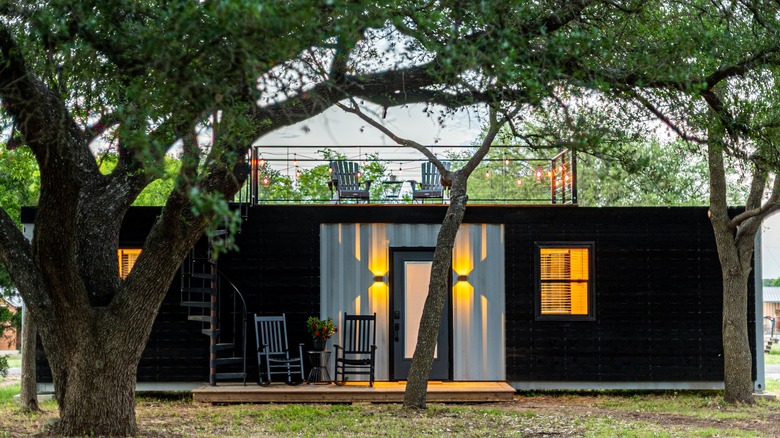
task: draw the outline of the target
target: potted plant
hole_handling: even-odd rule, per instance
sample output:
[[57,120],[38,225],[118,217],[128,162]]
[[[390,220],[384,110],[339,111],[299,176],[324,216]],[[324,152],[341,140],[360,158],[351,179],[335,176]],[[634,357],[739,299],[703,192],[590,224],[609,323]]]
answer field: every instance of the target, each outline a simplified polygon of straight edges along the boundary
[[327,340],[338,331],[337,327],[335,326],[331,317],[329,317],[325,320],[321,320],[319,317],[312,316],[307,319],[307,328],[310,334],[313,338],[313,350],[324,350]]

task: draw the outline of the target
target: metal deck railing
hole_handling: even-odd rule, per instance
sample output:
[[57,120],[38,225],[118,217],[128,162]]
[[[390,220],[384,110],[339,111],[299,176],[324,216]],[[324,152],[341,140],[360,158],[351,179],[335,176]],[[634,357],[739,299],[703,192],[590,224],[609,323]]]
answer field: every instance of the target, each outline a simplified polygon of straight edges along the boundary
[[[338,202],[327,184],[331,179],[329,162],[333,160],[347,160],[359,163],[358,178],[371,181],[370,204],[392,204],[413,203],[411,181],[421,181],[421,164],[428,159],[411,149],[394,146],[346,146],[334,147],[312,146],[253,146],[250,157],[250,175],[244,187],[236,196],[235,201],[243,205],[274,204],[321,204]],[[569,150],[560,151],[548,158],[539,152],[516,146],[495,146],[471,176],[468,185],[469,203],[477,204],[577,204],[577,167],[576,152]],[[441,159],[450,162],[453,171],[465,164],[476,147],[470,146],[436,146],[429,147]],[[429,200],[424,202],[447,202],[446,194],[444,199]]]

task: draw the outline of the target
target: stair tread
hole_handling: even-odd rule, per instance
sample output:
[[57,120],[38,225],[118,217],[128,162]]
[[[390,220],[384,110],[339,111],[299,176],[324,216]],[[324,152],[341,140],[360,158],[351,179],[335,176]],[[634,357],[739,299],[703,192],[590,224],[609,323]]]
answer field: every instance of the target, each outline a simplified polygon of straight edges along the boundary
[[197,293],[212,294],[217,292],[219,288],[213,287],[183,287],[182,286],[181,291],[187,293]]
[[189,315],[187,318],[188,320],[193,321],[206,322],[210,322],[212,321],[212,317],[208,315]]

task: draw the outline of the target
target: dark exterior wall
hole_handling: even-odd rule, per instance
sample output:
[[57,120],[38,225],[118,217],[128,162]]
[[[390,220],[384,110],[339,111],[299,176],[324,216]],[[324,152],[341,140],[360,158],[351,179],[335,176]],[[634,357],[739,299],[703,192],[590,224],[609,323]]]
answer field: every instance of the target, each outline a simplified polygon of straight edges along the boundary
[[[506,267],[506,362],[508,381],[722,381],[721,312],[721,276],[712,230],[704,208],[615,208],[471,206],[466,212],[465,223],[505,223]],[[249,209],[249,215],[237,240],[240,251],[220,256],[218,268],[244,292],[250,313],[287,313],[291,343],[309,342],[304,325],[306,317],[319,314],[319,231],[321,223],[440,223],[447,207],[430,206],[257,206]],[[595,241],[595,321],[572,322],[534,321],[533,250],[535,241]],[[177,278],[164,302],[138,370],[138,381],[208,381],[208,338],[199,333],[200,324],[186,320],[186,309],[179,306],[179,282]],[[122,245],[139,245],[159,210],[141,208],[130,211],[122,235]],[[250,381],[255,379],[254,332],[250,324],[248,340],[249,347]],[[42,355],[39,364],[39,381],[52,381]],[[749,310],[749,327],[753,327],[754,311],[752,304]],[[751,349],[755,335],[750,329]],[[753,303],[753,284],[749,289]]]
[[[704,208],[656,208],[580,209],[564,212],[549,210],[508,215],[506,223],[507,271],[506,327],[507,331],[507,379],[515,381],[718,381],[723,379],[721,335],[722,288],[720,269],[712,230]],[[568,322],[534,321],[533,245],[535,241],[595,241],[595,321]],[[754,309],[750,306],[749,327],[753,327]],[[750,329],[751,345],[756,335]]]

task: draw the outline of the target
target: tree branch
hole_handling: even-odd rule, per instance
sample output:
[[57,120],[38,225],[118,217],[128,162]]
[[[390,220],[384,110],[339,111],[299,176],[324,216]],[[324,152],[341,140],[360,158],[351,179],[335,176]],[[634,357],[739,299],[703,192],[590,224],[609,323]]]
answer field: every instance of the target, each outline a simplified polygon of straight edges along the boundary
[[[755,217],[764,216],[779,208],[778,201],[780,198],[780,179],[776,175],[773,185],[770,196],[759,208],[752,208],[741,213],[730,220],[729,225],[730,229],[735,229],[749,219]],[[759,193],[759,200],[766,181],[766,175],[761,176],[761,172],[757,170],[751,185],[751,192],[748,198],[748,207],[755,202],[756,193]]]

